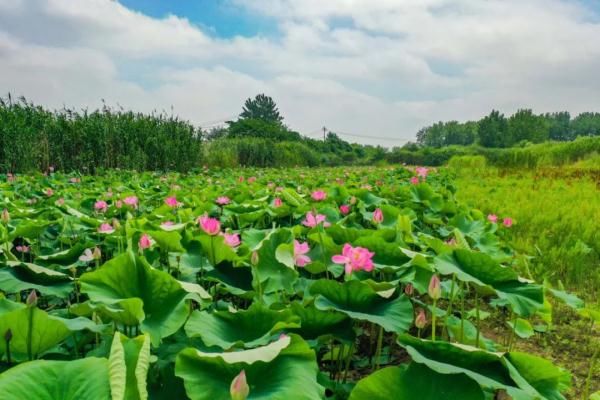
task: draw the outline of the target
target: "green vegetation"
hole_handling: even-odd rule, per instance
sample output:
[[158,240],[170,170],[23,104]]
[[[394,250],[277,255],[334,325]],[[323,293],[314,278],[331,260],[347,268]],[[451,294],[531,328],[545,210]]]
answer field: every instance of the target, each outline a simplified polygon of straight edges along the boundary
[[325,169],[206,169],[200,174],[106,172],[95,177],[64,174],[0,176],[0,189],[4,199],[0,222],[0,277],[3,293],[0,303],[0,392],[6,400],[105,399],[189,398],[194,399],[380,399],[499,398],[557,400],[600,390],[597,370],[576,368],[574,385],[566,364],[556,365],[527,348],[553,332],[553,310],[564,316],[564,307],[583,321],[588,345],[579,350],[594,349],[599,313],[574,296],[544,283],[523,279],[523,257],[510,245],[526,220],[516,217],[515,225],[489,221],[484,213],[456,200],[463,176],[456,182],[443,170],[361,167]]

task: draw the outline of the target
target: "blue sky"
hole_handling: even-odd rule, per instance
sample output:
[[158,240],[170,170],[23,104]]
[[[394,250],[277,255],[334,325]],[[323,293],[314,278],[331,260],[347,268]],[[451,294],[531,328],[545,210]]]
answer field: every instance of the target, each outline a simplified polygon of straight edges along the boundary
[[320,135],[321,126],[349,134],[345,139],[393,147],[414,139],[417,130],[438,121],[479,119],[495,108],[508,115],[523,107],[539,113],[567,110],[573,114],[600,110],[600,0],[169,0],[30,0],[24,1],[0,0],[0,91],[13,93],[50,108],[66,106],[93,109],[105,103],[139,111],[166,110],[199,125],[235,118],[246,99],[262,92],[275,98],[288,126],[306,135]]
[[206,32],[218,37],[227,38],[238,36],[252,37],[257,35],[266,36],[273,36],[277,34],[277,22],[275,18],[269,17],[254,13],[227,0],[120,0],[120,3],[133,10],[139,11],[147,15],[157,18],[162,18],[169,14],[173,14],[180,17],[184,17],[200,27]]

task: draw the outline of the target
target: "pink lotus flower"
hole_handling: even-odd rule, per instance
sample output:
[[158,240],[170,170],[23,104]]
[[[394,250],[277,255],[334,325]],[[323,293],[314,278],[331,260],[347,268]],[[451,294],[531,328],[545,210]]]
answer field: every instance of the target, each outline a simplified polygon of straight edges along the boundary
[[368,251],[368,249],[360,247],[352,247],[350,244],[346,243],[343,248],[341,255],[334,255],[331,260],[335,263],[345,265],[345,271],[348,275],[355,271],[363,270],[369,272],[373,270],[374,266],[372,260],[374,253]]
[[404,291],[404,293],[408,296],[410,297],[411,296],[414,294],[414,286],[410,283],[409,283],[405,286]]
[[246,400],[249,394],[250,390],[246,379],[246,375],[243,369],[232,381],[230,387],[230,394],[231,400]]
[[341,204],[339,208],[342,215],[347,215],[350,211],[350,206],[345,204],[342,205]]
[[302,223],[302,224],[308,227],[314,228],[315,227],[321,223],[323,223],[323,227],[327,227],[331,225],[326,220],[326,216],[321,214],[314,215],[311,211],[306,214],[306,218]]
[[223,235],[225,243],[232,248],[234,248],[240,245],[241,243],[240,239],[239,234],[235,233],[232,234],[228,233],[224,233]]
[[382,222],[383,222],[384,217],[381,209],[380,208],[376,208],[374,212],[372,217],[375,224],[379,224]]
[[313,200],[317,201],[321,201],[325,200],[327,196],[326,192],[319,190],[312,192],[311,196]]
[[101,257],[101,252],[99,248],[95,246],[94,250],[90,249],[86,249],[83,254],[79,257],[79,260],[83,262],[89,262],[95,260],[99,260]]
[[512,218],[508,217],[507,217],[503,219],[503,225],[508,228],[509,228],[513,225],[513,221]]
[[417,175],[422,178],[426,178],[429,172],[429,169],[425,167],[417,167],[415,171],[416,171]]
[[197,221],[204,232],[212,236],[216,235],[220,233],[220,223],[218,219],[208,217],[206,214],[200,217],[199,217]]
[[61,206],[64,205],[65,201],[66,200],[62,197],[58,199],[57,199],[55,203],[57,206]]
[[108,234],[112,233],[115,231],[113,227],[110,224],[106,223],[102,223],[98,229],[98,232]]
[[299,267],[303,267],[312,261],[310,257],[305,254],[311,250],[307,242],[301,243],[294,239],[294,251],[293,256],[294,260],[294,264]]
[[108,207],[108,205],[106,201],[100,200],[96,202],[95,201],[94,207],[96,211],[101,212],[106,212]]
[[170,227],[174,225],[174,222],[170,221],[166,221],[162,223],[161,222],[161,227]]
[[16,251],[22,253],[29,253],[30,251],[30,247],[26,245],[20,245],[15,247]]
[[257,178],[253,176],[251,177],[249,177],[247,181],[247,182],[251,184],[251,183],[255,182]]
[[229,197],[225,196],[221,196],[216,199],[216,203],[221,206],[223,206],[229,204],[231,201]]
[[49,188],[48,187],[45,191],[46,196],[51,197],[54,193],[53,189]]
[[131,196],[127,197],[123,200],[124,204],[125,204],[134,208],[137,209],[138,205],[138,198],[135,196]]
[[240,183],[243,183],[245,179],[243,176],[241,176],[238,178],[238,182]]
[[123,202],[122,200],[118,200],[115,202],[115,206],[117,209],[121,209],[123,206]]
[[140,237],[138,245],[140,250],[144,250],[150,248],[152,245],[152,243],[148,234],[145,233]]
[[282,206],[283,204],[283,202],[281,198],[278,197],[274,199],[273,206],[276,208],[278,208]]
[[416,176],[414,176],[410,179],[410,183],[414,185],[420,184],[419,183],[419,178]]
[[164,202],[165,202],[166,205],[172,208],[176,208],[176,207],[180,206],[181,203],[178,202],[175,196],[170,196],[172,197],[167,197]]
[[427,324],[427,318],[423,309],[419,308],[417,316],[415,318],[415,326],[419,329],[423,329]]
[[489,214],[487,217],[488,221],[492,223],[497,223],[498,218],[497,215],[493,214]]
[[428,293],[431,299],[436,300],[438,300],[441,296],[441,282],[439,278],[435,273],[431,278],[428,289]]

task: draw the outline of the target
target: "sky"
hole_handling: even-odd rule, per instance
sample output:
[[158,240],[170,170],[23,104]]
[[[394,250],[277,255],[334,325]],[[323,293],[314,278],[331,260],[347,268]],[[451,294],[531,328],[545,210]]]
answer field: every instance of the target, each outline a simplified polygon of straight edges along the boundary
[[0,95],[21,96],[50,108],[72,107],[92,109],[107,104],[145,112],[166,111],[206,128],[237,117],[245,99],[263,93],[273,97],[290,128],[312,137],[320,137],[323,125],[349,141],[394,147],[413,140],[418,129],[438,121],[479,119],[495,108],[508,115],[520,108],[531,108],[537,113],[566,110],[574,114],[586,111],[600,111],[600,0],[185,0],[0,0]]

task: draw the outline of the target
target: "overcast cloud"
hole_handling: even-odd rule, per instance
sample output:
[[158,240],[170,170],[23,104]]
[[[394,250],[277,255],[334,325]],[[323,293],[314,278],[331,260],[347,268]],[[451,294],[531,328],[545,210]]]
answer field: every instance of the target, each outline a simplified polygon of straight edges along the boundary
[[565,110],[573,112],[600,111],[600,17],[591,4],[581,1],[540,0],[226,0],[251,14],[273,18],[278,35],[221,38],[181,17],[169,15],[157,20],[110,0],[0,0],[0,92],[21,95],[49,107],[99,107],[103,98],[110,104],[143,111],[170,110],[200,125],[238,115],[244,99],[263,92],[275,98],[289,127],[315,137],[322,125],[341,132],[393,140],[346,137],[360,142],[399,146],[413,137],[419,128],[440,120],[464,120],[480,118],[494,108],[509,114],[524,106],[538,112]]

